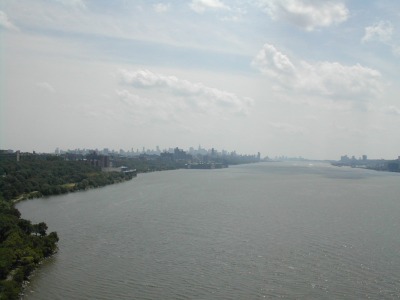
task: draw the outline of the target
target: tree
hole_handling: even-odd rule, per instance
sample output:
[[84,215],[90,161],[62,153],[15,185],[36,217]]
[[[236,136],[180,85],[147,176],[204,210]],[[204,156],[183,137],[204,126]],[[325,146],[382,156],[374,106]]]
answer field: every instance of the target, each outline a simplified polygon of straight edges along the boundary
[[13,250],[9,248],[0,248],[0,279],[5,279],[9,271],[10,270],[15,259]]
[[31,223],[31,221],[23,219],[19,219],[18,224],[19,228],[25,233],[29,235],[32,233],[33,227]]
[[39,234],[41,236],[45,236],[46,234],[46,232],[48,228],[46,224],[47,223],[41,222],[37,224],[34,224],[33,227],[33,231],[36,235]]

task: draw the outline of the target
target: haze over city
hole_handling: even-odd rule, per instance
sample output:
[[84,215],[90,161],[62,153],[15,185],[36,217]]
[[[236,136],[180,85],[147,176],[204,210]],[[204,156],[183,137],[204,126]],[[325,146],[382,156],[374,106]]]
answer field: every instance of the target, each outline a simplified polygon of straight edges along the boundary
[[400,156],[400,140],[397,135],[400,124],[400,38],[400,3],[396,1],[352,1],[276,0],[230,1],[216,0],[162,1],[19,0],[0,0],[0,148],[25,151],[52,152],[56,149],[93,148],[127,149],[189,147],[215,148],[273,157],[281,155],[320,159],[337,159],[343,154],[391,159]]

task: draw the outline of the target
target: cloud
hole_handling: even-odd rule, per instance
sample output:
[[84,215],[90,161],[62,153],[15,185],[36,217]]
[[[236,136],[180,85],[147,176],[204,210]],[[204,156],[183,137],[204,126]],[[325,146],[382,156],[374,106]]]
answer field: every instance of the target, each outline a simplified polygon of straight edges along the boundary
[[192,10],[198,13],[202,13],[207,10],[229,10],[230,8],[219,0],[192,0],[189,6]]
[[301,127],[286,123],[278,122],[272,122],[268,124],[273,128],[276,129],[285,133],[292,134],[304,134],[305,132],[306,131],[302,128]]
[[284,80],[294,76],[296,72],[295,67],[288,57],[284,54],[276,49],[273,45],[265,44],[262,50],[257,54],[252,63],[252,65],[259,69],[260,71],[269,76],[279,80]]
[[399,108],[395,106],[391,105],[392,106],[387,106],[383,108],[382,107],[382,112],[386,114],[400,116],[400,108]]
[[86,9],[86,5],[84,0],[52,0],[59,3],[67,7],[71,7],[81,9]]
[[116,94],[119,100],[124,104],[124,108],[121,114],[127,114],[134,117],[134,121],[141,124],[158,122],[159,123],[175,123],[179,121],[177,116],[181,110],[179,101],[173,100],[165,101],[165,99],[157,97],[153,98],[149,98],[138,95],[132,92],[125,89],[116,90]]
[[39,82],[35,85],[38,87],[48,92],[54,93],[55,91],[54,87],[50,84],[47,82]]
[[365,29],[365,33],[362,39],[363,43],[369,42],[373,42],[375,41],[380,42],[390,47],[391,47],[392,51],[395,56],[400,56],[400,46],[393,41],[394,27],[390,21],[381,21],[376,23],[371,26],[367,26]]
[[163,3],[155,3],[157,4],[153,4],[153,6],[154,10],[158,13],[163,13],[167,12],[170,8],[170,4],[168,2],[167,4]]
[[15,31],[19,31],[18,27],[15,26],[9,19],[7,15],[7,14],[0,10],[0,28],[3,28],[9,30]]
[[394,30],[393,26],[391,22],[385,21],[381,21],[379,22],[374,24],[374,25],[366,27],[365,29],[365,33],[362,39],[362,42],[377,41],[383,42],[387,42],[391,41]]
[[346,6],[342,2],[332,1],[306,0],[259,0],[258,2],[260,7],[274,20],[284,20],[308,31],[312,31],[319,27],[326,27],[346,21],[349,15],[349,12]]
[[220,113],[224,112],[228,113],[247,114],[254,101],[251,98],[238,96],[233,93],[218,89],[206,86],[201,83],[194,83],[184,79],[180,79],[174,76],[168,76],[154,73],[147,70],[130,71],[120,70],[120,76],[123,83],[135,88],[157,91],[163,94],[167,94],[175,99],[179,99],[180,105],[188,106],[197,111],[205,113],[214,112]]
[[313,62],[301,61],[293,62],[288,56],[276,49],[273,45],[265,44],[252,61],[252,66],[258,69],[265,75],[271,79],[281,88],[287,90],[292,90],[298,93],[321,96],[334,100],[344,100],[356,102],[366,102],[371,99],[377,97],[382,93],[383,85],[381,81],[381,74],[376,70],[362,66],[358,64],[349,66],[341,64],[337,62]]

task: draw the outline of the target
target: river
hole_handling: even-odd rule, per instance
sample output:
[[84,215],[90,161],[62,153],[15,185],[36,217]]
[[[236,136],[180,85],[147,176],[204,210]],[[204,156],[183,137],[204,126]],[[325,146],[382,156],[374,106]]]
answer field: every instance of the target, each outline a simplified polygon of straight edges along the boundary
[[46,221],[50,231],[57,231],[60,238],[58,253],[46,261],[33,275],[25,290],[23,299],[261,299],[277,298],[298,299],[400,299],[400,174],[348,168],[340,168],[321,163],[288,162],[242,165],[216,170],[179,170],[140,174],[132,181],[82,192],[21,202],[17,206],[24,218],[37,222]]

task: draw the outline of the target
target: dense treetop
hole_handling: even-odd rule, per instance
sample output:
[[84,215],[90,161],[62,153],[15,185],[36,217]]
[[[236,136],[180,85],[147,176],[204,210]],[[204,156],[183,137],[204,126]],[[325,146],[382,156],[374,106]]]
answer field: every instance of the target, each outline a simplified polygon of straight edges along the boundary
[[1,196],[6,200],[16,199],[21,197],[26,198],[31,198],[46,195],[55,195],[88,188],[102,186],[127,179],[125,174],[116,172],[101,172],[101,168],[84,161],[68,161],[61,157],[50,155],[22,155],[19,162],[17,162],[15,154],[13,155],[0,155],[0,188]]

